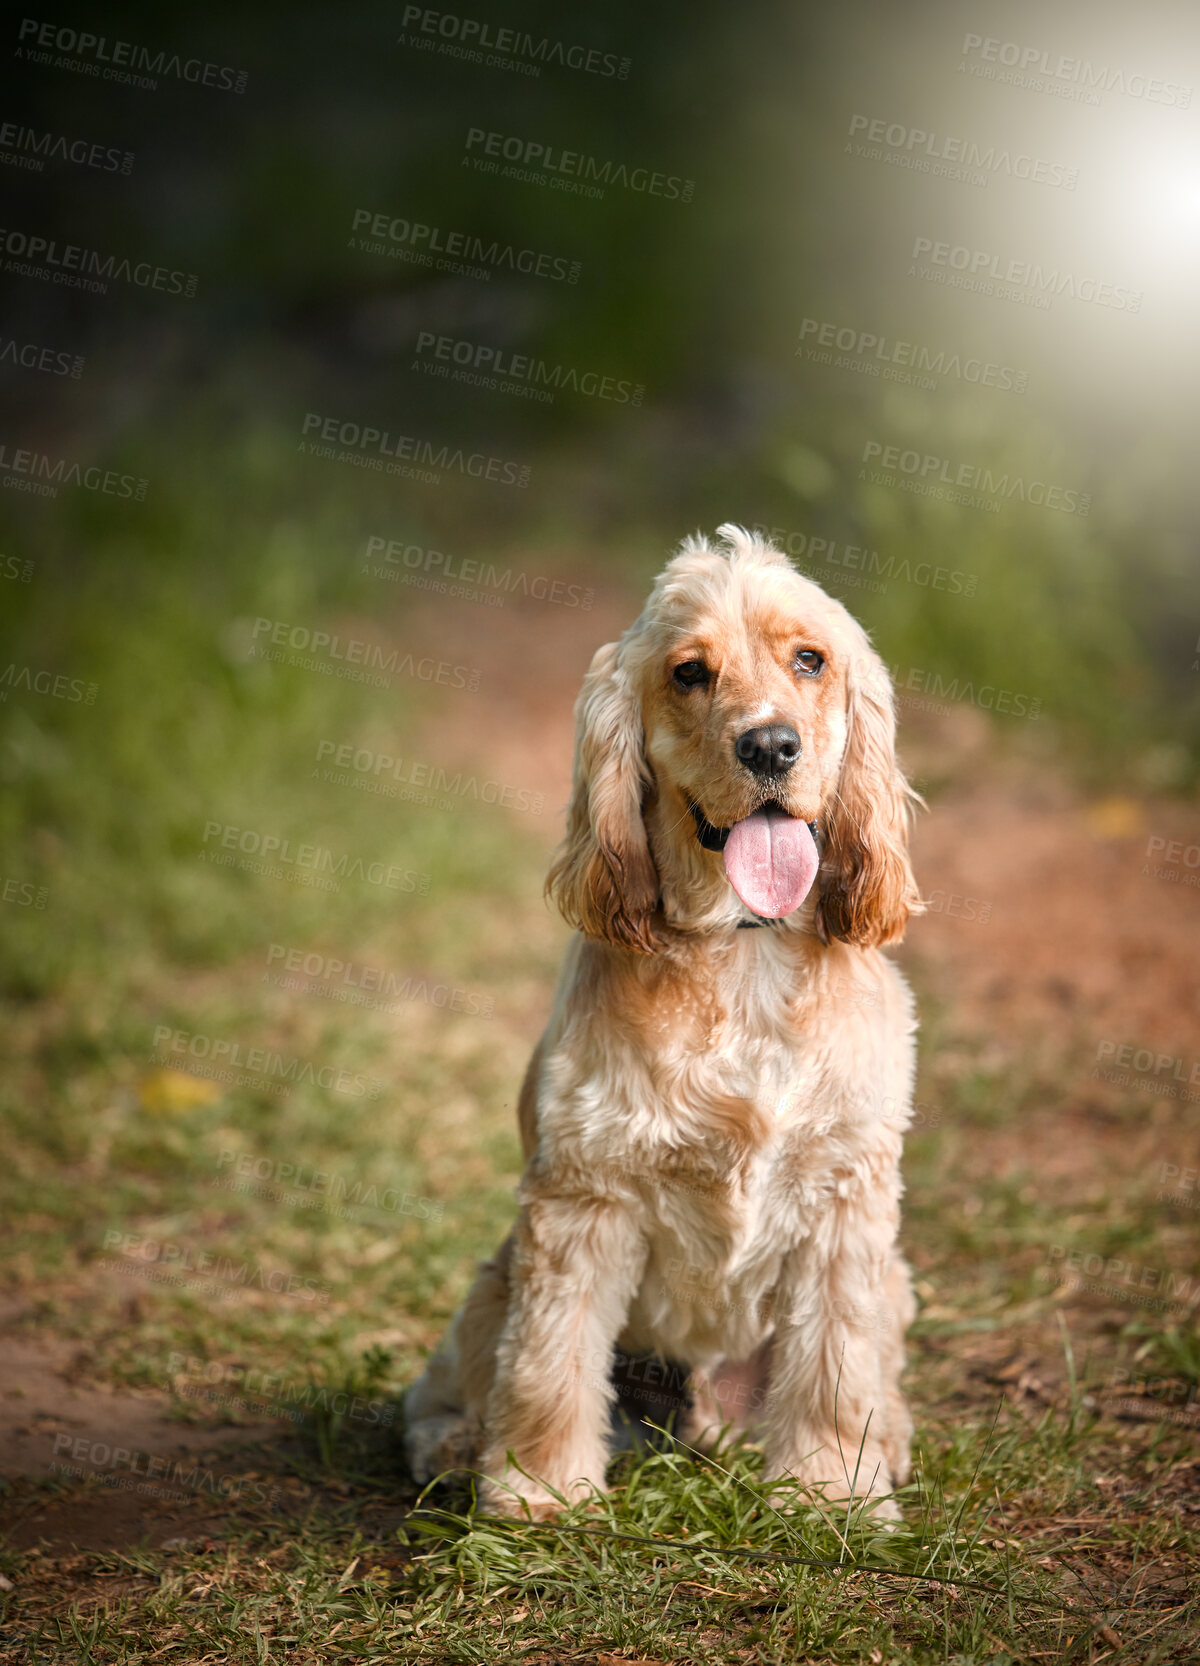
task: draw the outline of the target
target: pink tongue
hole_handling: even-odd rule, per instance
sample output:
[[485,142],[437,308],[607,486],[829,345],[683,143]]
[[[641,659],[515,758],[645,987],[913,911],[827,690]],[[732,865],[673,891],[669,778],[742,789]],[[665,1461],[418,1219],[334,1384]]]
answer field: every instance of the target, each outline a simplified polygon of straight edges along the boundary
[[727,878],[740,899],[755,913],[766,918],[780,918],[794,911],[803,901],[812,885],[820,862],[808,823],[769,806],[736,823],[730,830],[724,850],[724,865]]

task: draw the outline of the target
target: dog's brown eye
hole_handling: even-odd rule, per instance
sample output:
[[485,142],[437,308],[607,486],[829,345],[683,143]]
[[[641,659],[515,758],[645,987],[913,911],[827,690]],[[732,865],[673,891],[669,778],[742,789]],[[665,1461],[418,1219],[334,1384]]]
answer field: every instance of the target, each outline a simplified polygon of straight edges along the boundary
[[702,685],[708,681],[709,671],[702,660],[691,660],[676,666],[673,673],[674,680],[679,687],[690,688]]
[[801,649],[796,652],[794,663],[796,670],[805,675],[814,677],[819,675],[825,663],[824,656],[816,650]]

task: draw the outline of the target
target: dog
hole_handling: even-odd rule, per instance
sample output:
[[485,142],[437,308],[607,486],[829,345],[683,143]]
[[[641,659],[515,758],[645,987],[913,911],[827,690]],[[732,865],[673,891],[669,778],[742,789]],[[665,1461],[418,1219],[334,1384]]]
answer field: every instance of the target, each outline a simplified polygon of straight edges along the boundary
[[696,534],[669,560],[634,626],[594,655],[576,706],[577,742],[566,830],[546,890],[573,927],[550,1020],[527,1070],[518,1110],[525,1160],[516,1227],[478,1274],[461,1310],[404,1402],[408,1463],[419,1483],[455,1467],[479,1465],[484,1509],[542,1521],[605,1485],[613,1409],[612,1359],[651,1354],[690,1370],[690,1406],[677,1433],[703,1447],[729,1428],[763,1444],[765,1477],[797,1496],[858,1500],[882,1518],[897,1516],[893,1492],[909,1478],[912,1423],[900,1385],[906,1329],[915,1311],[909,1271],[898,1247],[901,1138],[911,1114],[916,1026],[912,996],[896,965],[879,952],[921,907],[907,851],[915,795],[897,765],[892,685],[864,630],[846,610],[759,536],[725,524],[714,542]]

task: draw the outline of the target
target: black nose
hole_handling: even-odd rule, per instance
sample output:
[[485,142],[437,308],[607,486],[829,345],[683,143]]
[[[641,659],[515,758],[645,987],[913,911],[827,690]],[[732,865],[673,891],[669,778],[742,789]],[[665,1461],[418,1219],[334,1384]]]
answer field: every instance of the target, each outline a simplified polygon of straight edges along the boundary
[[784,723],[747,730],[737,738],[735,751],[738,761],[754,773],[763,776],[780,776],[787,773],[797,761],[801,752],[800,737],[794,729]]

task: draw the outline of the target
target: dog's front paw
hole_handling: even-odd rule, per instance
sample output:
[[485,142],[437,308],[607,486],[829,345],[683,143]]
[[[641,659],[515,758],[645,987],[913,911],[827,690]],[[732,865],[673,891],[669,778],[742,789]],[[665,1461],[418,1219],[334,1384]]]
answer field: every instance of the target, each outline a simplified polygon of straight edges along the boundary
[[536,1479],[509,1465],[497,1476],[489,1476],[482,1483],[480,1489],[480,1504],[485,1513],[499,1515],[518,1520],[550,1521],[558,1518],[570,1504],[594,1497],[598,1491],[606,1490],[582,1478],[563,1484],[559,1492],[552,1491]]
[[896,1525],[904,1520],[897,1500],[888,1493],[857,1491],[851,1494],[844,1481],[839,1485],[814,1486],[810,1483],[796,1484],[790,1476],[780,1476],[770,1487],[767,1497],[772,1511],[783,1516],[801,1515],[815,1509],[825,1512],[834,1511],[843,1516],[848,1507],[869,1514],[871,1522],[882,1525]]
[[[485,1480],[480,1489],[480,1506],[484,1513],[518,1520],[542,1522],[556,1520],[566,1506],[551,1494],[536,1487],[526,1477],[516,1476],[512,1484]],[[519,1483],[520,1490],[514,1490]]]
[[477,1464],[482,1435],[478,1422],[461,1414],[450,1413],[417,1420],[406,1428],[404,1438],[406,1456],[413,1479],[420,1485],[425,1485],[441,1474],[473,1469]]
[[844,1508],[849,1504],[869,1510],[873,1520],[897,1522],[902,1519],[900,1509],[892,1494],[894,1482],[884,1455],[879,1449],[864,1449],[861,1455],[856,1452],[844,1468],[838,1461],[836,1451],[822,1448],[790,1463],[768,1461],[766,1477],[772,1506],[785,1513],[815,1506]]

